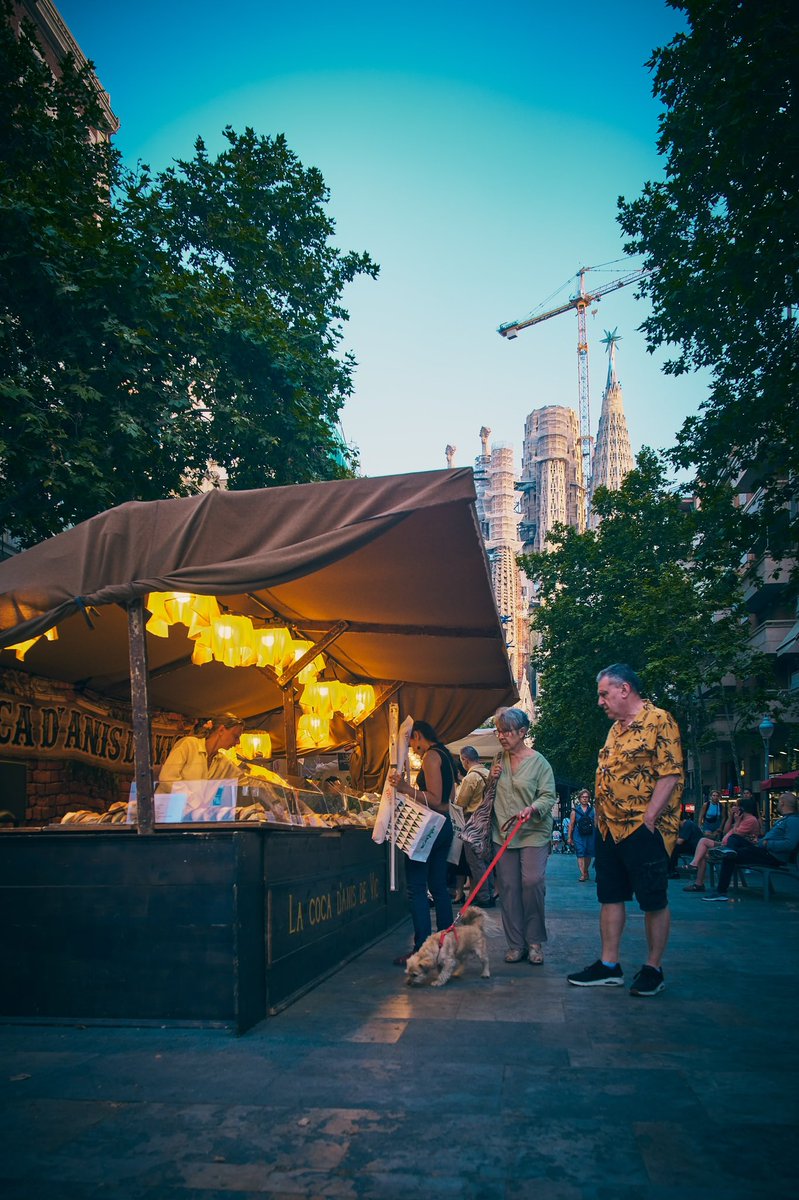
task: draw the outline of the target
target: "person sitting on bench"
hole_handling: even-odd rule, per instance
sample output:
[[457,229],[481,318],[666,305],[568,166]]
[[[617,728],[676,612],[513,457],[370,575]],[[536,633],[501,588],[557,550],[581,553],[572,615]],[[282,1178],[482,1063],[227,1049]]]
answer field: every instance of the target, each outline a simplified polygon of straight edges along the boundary
[[754,846],[738,839],[732,847],[725,847],[711,852],[712,858],[718,858],[721,863],[717,890],[701,898],[710,901],[728,901],[727,893],[735,867],[750,865],[754,866],[777,867],[786,865],[796,853],[799,846],[799,802],[792,793],[786,792],[778,798],[778,810],[781,818]]
[[[755,845],[762,832],[757,812],[757,804],[753,797],[742,797],[739,804],[733,806],[724,828],[724,835],[721,841],[721,847],[734,846],[745,840]],[[690,892],[705,892],[704,879],[707,866],[708,853],[719,848],[713,838],[703,836],[698,843],[691,862],[687,865],[689,870],[696,870],[696,882],[682,890]]]

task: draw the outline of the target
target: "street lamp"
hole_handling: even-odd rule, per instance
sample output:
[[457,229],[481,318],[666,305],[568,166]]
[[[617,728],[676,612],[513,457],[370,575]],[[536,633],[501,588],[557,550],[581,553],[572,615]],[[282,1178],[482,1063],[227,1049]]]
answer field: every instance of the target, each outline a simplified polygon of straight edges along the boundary
[[769,743],[776,726],[774,721],[766,714],[758,725],[758,730],[763,741],[764,751],[764,768],[763,785],[761,789],[761,795],[765,794],[765,808],[764,813],[766,830],[770,828],[770,802],[766,785],[769,778]]

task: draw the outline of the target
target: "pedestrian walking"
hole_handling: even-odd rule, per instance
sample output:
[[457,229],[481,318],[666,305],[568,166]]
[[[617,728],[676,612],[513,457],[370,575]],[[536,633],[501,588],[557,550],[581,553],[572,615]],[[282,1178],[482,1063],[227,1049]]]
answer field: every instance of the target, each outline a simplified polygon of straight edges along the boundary
[[683,788],[683,759],[678,728],[672,716],[642,697],[640,679],[628,664],[615,664],[598,673],[598,703],[613,722],[599,757],[595,793],[597,825],[595,866],[600,913],[601,957],[582,971],[569,975],[568,982],[576,986],[625,985],[619,953],[626,918],[625,903],[635,897],[644,914],[648,956],[631,983],[630,994],[637,996],[653,996],[663,989],[662,957],[669,937],[668,878],[669,858],[678,834],[681,795]]
[[545,758],[526,744],[525,738],[530,722],[526,714],[518,708],[509,708],[496,718],[496,731],[503,752],[492,765],[491,776],[497,780],[492,822],[492,836],[495,852],[499,850],[509,827],[521,817],[524,822],[504,856],[497,862],[496,873],[501,905],[503,930],[509,945],[504,960],[510,964],[526,961],[533,965],[544,964],[543,944],[547,939],[545,916],[545,877],[552,826],[552,811],[557,799],[552,768]]
[[576,806],[573,811],[569,828],[569,844],[573,846],[576,854],[580,873],[579,878],[580,882],[590,882],[589,871],[595,848],[595,812],[588,789],[583,789],[578,794]]
[[[481,764],[478,751],[473,746],[467,745],[460,750],[460,761],[465,773],[456,794],[455,803],[467,820],[476,810],[482,801],[489,776],[489,770]],[[470,879],[470,896],[483,877],[490,863],[490,859],[484,859],[470,842],[464,842],[464,851]],[[486,881],[483,890],[484,894],[473,902],[479,907],[492,907],[495,903],[495,892],[492,874]]]

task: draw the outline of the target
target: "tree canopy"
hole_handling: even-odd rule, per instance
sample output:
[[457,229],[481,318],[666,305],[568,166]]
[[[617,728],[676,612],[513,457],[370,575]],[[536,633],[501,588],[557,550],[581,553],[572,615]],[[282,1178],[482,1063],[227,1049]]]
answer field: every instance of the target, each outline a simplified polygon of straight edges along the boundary
[[[670,457],[678,466],[696,469],[707,503],[727,502],[727,512],[704,532],[704,548],[729,554],[731,536],[740,547],[766,544],[778,555],[798,539],[797,515],[784,507],[799,470],[799,425],[796,420],[799,280],[799,130],[795,105],[799,75],[799,11],[794,0],[667,0],[688,17],[689,30],[653,53],[654,93],[664,104],[657,149],[665,160],[665,180],[647,184],[638,199],[619,201],[621,226],[631,239],[626,248],[641,255],[653,272],[641,285],[652,299],[653,313],[644,325],[650,348],[666,345],[677,349],[665,370],[675,374],[706,366],[712,373],[711,393],[699,413],[685,421]],[[745,517],[728,506],[736,471],[753,466],[768,492],[756,515]]]
[[0,20],[0,412],[0,526],[26,546],[117,503],[195,491],[211,460],[224,468],[233,489],[300,482],[351,475],[357,459],[336,430],[340,410],[352,387],[354,359],[340,350],[347,313],[340,302],[344,286],[362,272],[375,277],[378,269],[366,253],[340,252],[332,243],[335,225],[325,209],[330,196],[319,170],[303,166],[282,137],[225,129],[225,150],[213,157],[199,138],[192,157],[158,173],[126,170],[115,148],[91,140],[89,130],[102,124],[90,71],[66,60],[57,79],[37,56],[30,27],[16,40],[7,20]]
[[746,679],[768,668],[747,646],[748,627],[735,573],[708,567],[692,558],[692,547],[704,519],[702,512],[684,503],[669,484],[665,463],[651,450],[644,449],[618,492],[597,489],[594,504],[601,521],[598,527],[580,534],[573,527],[559,526],[548,536],[549,551],[524,557],[521,564],[536,585],[540,604],[532,621],[537,640],[534,664],[541,675],[536,744],[561,777],[581,786],[592,782],[599,750],[607,734],[608,722],[596,703],[596,673],[615,662],[627,662],[640,674],[649,698],[676,715],[687,744],[698,748],[715,716],[739,705],[737,690],[721,686],[730,670]]

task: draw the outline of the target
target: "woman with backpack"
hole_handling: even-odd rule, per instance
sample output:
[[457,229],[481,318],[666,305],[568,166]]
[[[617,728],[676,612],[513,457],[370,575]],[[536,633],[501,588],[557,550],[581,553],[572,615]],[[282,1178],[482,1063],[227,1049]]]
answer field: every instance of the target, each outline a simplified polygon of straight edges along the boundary
[[721,799],[721,793],[717,790],[713,790],[701,809],[699,823],[703,835],[708,836],[718,841],[722,835],[722,828],[724,821],[724,816]]
[[594,853],[595,829],[595,815],[590,793],[586,788],[578,793],[576,805],[573,812],[569,828],[569,844],[573,845],[577,856],[580,873],[579,882],[589,882],[589,869]]

